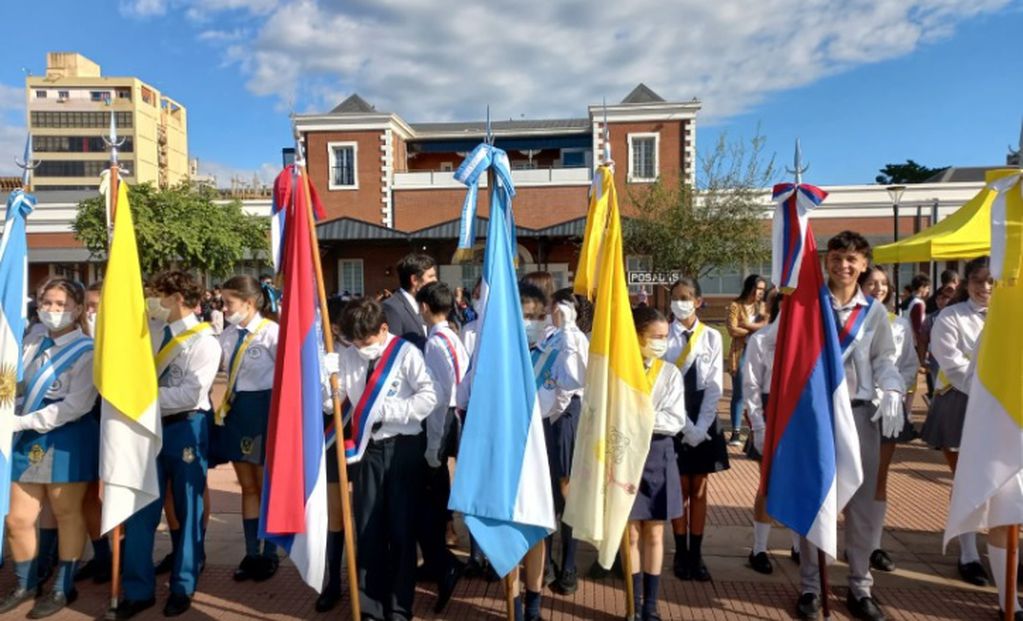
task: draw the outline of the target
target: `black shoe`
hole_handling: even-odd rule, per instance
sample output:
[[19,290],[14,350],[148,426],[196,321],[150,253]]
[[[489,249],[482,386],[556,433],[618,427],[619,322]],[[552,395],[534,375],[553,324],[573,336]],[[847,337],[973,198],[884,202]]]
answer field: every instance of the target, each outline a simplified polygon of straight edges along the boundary
[[174,563],[174,557],[172,552],[166,555],[154,568],[154,571],[156,575],[166,574],[172,571]]
[[587,572],[587,578],[593,580],[602,580],[606,578],[611,574],[610,570],[605,569],[595,560]]
[[542,621],[542,617],[540,613],[530,613],[526,612],[524,616],[524,621]]
[[[1013,616],[1013,621],[1023,621],[1023,610],[1015,612]],[[1004,618],[1004,612],[1000,607],[999,611],[998,618],[997,616],[998,621],[1002,621]]]
[[707,582],[712,580],[711,574],[701,556],[693,558],[690,567],[691,580],[700,582]]
[[25,589],[17,587],[0,601],[0,614],[10,612],[19,606],[24,602],[36,597],[36,589]]
[[28,619],[42,619],[53,615],[72,603],[77,599],[77,591],[73,591],[67,595],[63,593],[54,591],[48,595],[38,600],[27,616]]
[[578,589],[578,582],[577,571],[574,569],[562,571],[554,585],[554,590],[560,594],[565,595],[573,595]]
[[874,601],[872,597],[857,598],[850,592],[847,598],[847,606],[852,616],[863,621],[886,621],[886,617]]
[[800,565],[800,552],[798,549],[794,549],[790,548],[790,558],[796,565]]
[[259,557],[250,555],[246,555],[242,560],[234,572],[233,577],[234,581],[240,582],[254,579],[257,571],[257,565],[259,561]]
[[422,582],[435,582],[438,577],[438,572],[432,567],[424,563],[417,566],[415,572],[415,579],[417,583]]
[[467,563],[463,572],[463,576],[469,578],[484,578],[486,571],[486,562],[479,559],[470,557],[469,561]]
[[958,571],[963,581],[976,586],[989,586],[989,578],[987,573],[983,566],[980,562],[974,561],[969,563],[958,563]]
[[807,592],[801,595],[798,600],[797,605],[797,613],[800,619],[811,621],[816,621],[819,617],[822,604],[819,595]]
[[687,553],[680,554],[676,552],[673,564],[673,572],[676,578],[683,581],[687,581],[692,580],[692,573],[690,560]]
[[151,598],[146,600],[121,600],[115,612],[116,620],[125,620],[133,618],[136,615],[150,608],[155,605],[155,599]]
[[100,562],[95,559],[92,559],[77,569],[74,578],[74,582],[78,582],[92,579],[94,584],[104,584],[110,582],[112,575],[111,561],[104,562]]
[[651,611],[651,612],[640,615],[639,616],[640,621],[662,621],[660,615],[655,611]]
[[253,578],[254,582],[262,582],[268,580],[275,575],[279,567],[279,559],[275,556],[260,556],[256,558],[255,571]]
[[557,571],[552,562],[547,562],[543,578],[543,586],[548,587],[553,584],[557,581]]
[[327,612],[333,609],[341,599],[340,589],[336,589],[328,588],[317,597],[315,604],[315,610],[320,613]]
[[748,560],[751,568],[755,571],[762,574],[769,575],[773,573],[773,565],[766,551],[755,554],[752,551],[749,555]]
[[438,591],[437,599],[433,609],[436,614],[441,614],[449,602],[452,596],[464,570],[465,565],[459,561],[454,560],[440,578],[437,583]]
[[869,559],[871,568],[879,571],[888,572],[894,571],[896,568],[895,564],[885,550],[881,549],[878,549],[873,551]]
[[191,597],[183,594],[172,593],[169,596],[163,610],[164,617],[173,617],[182,615],[191,607]]

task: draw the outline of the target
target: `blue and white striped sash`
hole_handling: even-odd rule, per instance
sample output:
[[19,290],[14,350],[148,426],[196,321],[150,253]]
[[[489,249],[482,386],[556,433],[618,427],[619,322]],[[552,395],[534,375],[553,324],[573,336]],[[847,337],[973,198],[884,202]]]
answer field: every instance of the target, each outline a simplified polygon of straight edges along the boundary
[[26,414],[36,411],[41,406],[46,394],[61,375],[65,372],[85,353],[93,350],[93,339],[86,337],[82,337],[69,344],[53,357],[43,363],[33,376],[27,383],[28,388],[24,402],[22,412]]

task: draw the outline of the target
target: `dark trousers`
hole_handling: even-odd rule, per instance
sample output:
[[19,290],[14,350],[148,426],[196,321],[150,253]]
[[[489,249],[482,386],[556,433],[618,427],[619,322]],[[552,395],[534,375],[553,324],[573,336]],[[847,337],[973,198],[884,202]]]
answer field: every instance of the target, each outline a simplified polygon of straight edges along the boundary
[[421,480],[424,444],[421,436],[398,436],[381,442],[371,440],[353,477],[355,526],[358,543],[357,554],[361,609],[364,618],[384,620],[395,613],[411,620],[415,587],[416,554],[414,530],[419,495],[415,491]]
[[[441,468],[430,468],[424,457],[421,464],[421,482],[419,486],[421,493],[419,500],[421,511],[416,522],[416,541],[422,553],[424,566],[438,578],[456,562],[455,556],[447,549],[446,535],[449,512],[447,508],[450,494],[450,477],[447,467],[447,458],[457,455],[457,428],[456,416],[452,409],[447,414],[441,448],[438,456],[441,462]],[[426,439],[424,432],[422,446],[425,453]]]

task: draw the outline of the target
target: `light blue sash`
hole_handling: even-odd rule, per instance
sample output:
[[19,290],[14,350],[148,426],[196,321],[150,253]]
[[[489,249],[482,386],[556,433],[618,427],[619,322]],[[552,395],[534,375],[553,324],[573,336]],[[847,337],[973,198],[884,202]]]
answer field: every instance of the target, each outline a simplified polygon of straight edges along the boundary
[[56,355],[44,362],[27,384],[28,388],[22,411],[24,415],[36,411],[41,406],[46,394],[61,375],[67,371],[84,353],[93,350],[93,339],[83,336],[65,347]]

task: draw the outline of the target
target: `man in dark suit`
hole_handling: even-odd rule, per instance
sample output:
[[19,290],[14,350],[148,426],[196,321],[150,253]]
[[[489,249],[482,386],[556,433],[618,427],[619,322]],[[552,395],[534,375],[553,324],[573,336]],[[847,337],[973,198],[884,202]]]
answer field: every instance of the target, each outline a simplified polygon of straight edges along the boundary
[[397,265],[400,288],[396,293],[382,303],[389,331],[393,334],[411,342],[421,350],[424,348],[427,335],[426,325],[419,312],[419,305],[415,300],[416,293],[426,284],[437,281],[437,270],[435,261],[430,256],[420,253],[410,253],[401,259]]

